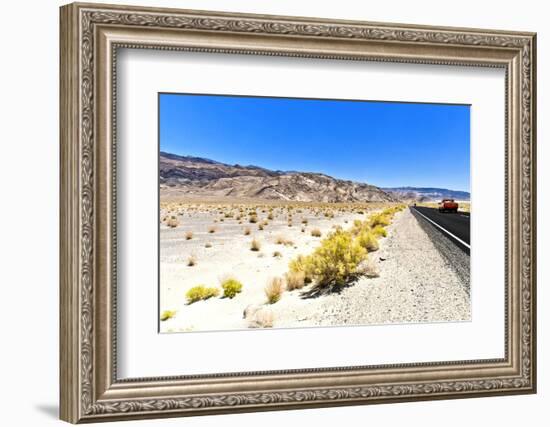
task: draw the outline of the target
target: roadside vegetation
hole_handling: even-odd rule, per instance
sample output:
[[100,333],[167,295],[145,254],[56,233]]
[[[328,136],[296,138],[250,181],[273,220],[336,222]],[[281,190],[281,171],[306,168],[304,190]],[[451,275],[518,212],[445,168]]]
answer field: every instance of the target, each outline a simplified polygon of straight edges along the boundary
[[390,224],[395,214],[404,209],[405,205],[388,208],[379,213],[371,215],[366,221],[355,220],[350,230],[337,228],[321,241],[320,245],[310,255],[298,257],[290,262],[288,274],[295,275],[300,274],[303,278],[305,284],[306,280],[314,282],[314,286],[318,289],[334,290],[348,284],[361,275],[373,276],[372,271],[372,266],[368,266],[368,254],[379,249],[378,239],[387,236],[386,227]]
[[280,277],[272,277],[268,282],[264,290],[267,300],[268,304],[273,304],[279,301],[285,289],[284,279]]
[[[184,240],[185,245],[191,245],[184,266],[202,270],[210,257],[216,256],[216,249],[223,245],[228,232],[227,226],[232,226],[230,233],[235,233],[235,239],[242,239],[243,249],[255,252],[259,258],[267,256],[284,268],[276,273],[280,275],[268,279],[263,288],[264,299],[257,311],[246,321],[254,327],[272,327],[275,318],[270,306],[278,303],[286,292],[301,292],[294,295],[303,295],[336,291],[351,284],[360,277],[379,277],[377,263],[368,255],[380,249],[380,240],[387,236],[387,229],[396,213],[404,209],[405,205],[388,206],[388,204],[320,203],[288,203],[268,204],[207,204],[161,203],[161,223],[168,228],[184,227],[183,232],[176,230],[179,241]],[[184,294],[186,305],[219,298],[231,300],[243,292],[243,283],[233,277],[228,276],[221,279],[217,286],[209,286],[207,282],[189,288]],[[199,227],[192,228],[194,223],[186,219],[198,215],[206,215],[206,221]],[[159,319],[164,322],[178,315],[176,310],[164,310]],[[299,255],[304,237],[311,248],[311,253]],[[247,301],[248,291],[245,298],[240,297],[244,305]],[[289,265],[285,272],[284,266],[287,261]]]
[[205,300],[213,297],[217,297],[220,293],[220,289],[212,287],[207,287],[204,285],[198,285],[193,287],[187,291],[186,295],[187,303],[191,304],[201,300]]
[[221,286],[223,290],[223,296],[230,299],[234,298],[237,294],[241,292],[243,287],[242,283],[234,278],[227,278],[222,280]]

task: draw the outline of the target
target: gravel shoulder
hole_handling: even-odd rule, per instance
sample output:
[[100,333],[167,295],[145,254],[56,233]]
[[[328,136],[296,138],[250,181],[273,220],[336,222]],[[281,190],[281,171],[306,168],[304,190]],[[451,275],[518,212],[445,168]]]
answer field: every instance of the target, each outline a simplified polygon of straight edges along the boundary
[[471,308],[469,292],[469,257],[457,248],[431,226],[427,227],[423,220],[414,216],[409,209],[395,215],[393,223],[388,227],[388,237],[382,240],[379,251],[369,254],[380,270],[380,276],[376,278],[362,278],[340,292],[312,299],[290,298],[286,295],[280,302],[273,306],[276,316],[278,327],[354,325],[398,323],[465,321],[471,320]]

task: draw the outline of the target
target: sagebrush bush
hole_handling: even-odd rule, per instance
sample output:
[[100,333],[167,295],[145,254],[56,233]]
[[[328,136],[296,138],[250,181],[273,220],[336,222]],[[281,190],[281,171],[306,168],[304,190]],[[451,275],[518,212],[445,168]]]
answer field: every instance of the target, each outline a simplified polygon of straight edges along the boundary
[[194,255],[190,255],[187,260],[187,265],[191,267],[191,266],[195,266],[197,262],[196,256]]
[[244,235],[250,235],[251,231],[250,227],[245,227],[244,231]]
[[219,289],[212,287],[207,287],[203,285],[198,285],[191,288],[186,292],[186,297],[188,304],[191,304],[198,301],[207,299],[218,296],[220,292]]
[[372,232],[375,236],[380,237],[385,237],[387,236],[387,232],[386,229],[379,225],[372,228]]
[[258,221],[258,217],[255,215],[251,215],[249,218],[249,222],[252,223],[257,223]]
[[304,281],[307,285],[307,283],[311,283],[313,279],[308,273],[307,265],[308,261],[306,256],[302,255],[298,255],[295,259],[291,260],[289,264],[289,271],[292,273],[304,273]]
[[283,256],[281,252],[279,251],[274,251],[273,253],[273,257],[280,258]]
[[370,217],[369,221],[369,225],[373,228],[377,226],[383,226],[381,227],[387,226],[389,225],[391,220],[390,219],[388,214],[380,213],[379,214],[375,214]]
[[264,291],[268,301],[268,303],[273,304],[279,301],[281,297],[284,290],[284,280],[280,277],[272,277],[268,282],[264,289]]
[[211,234],[215,233],[217,229],[218,228],[214,226],[210,226],[209,228],[208,226],[208,232]]
[[222,281],[221,286],[224,292],[223,296],[231,299],[235,297],[236,295],[242,291],[242,283],[237,280],[233,278],[227,278]]
[[371,231],[363,230],[356,238],[358,243],[369,252],[373,252],[379,249],[379,245],[376,235]]
[[191,240],[193,237],[193,232],[191,231],[187,231],[185,234],[186,241],[187,240]]
[[316,249],[312,254],[306,257],[305,270],[306,274],[311,276],[316,282],[316,286],[321,287],[325,287],[344,286],[357,272],[357,268],[360,263],[367,258],[367,252],[358,242],[354,240],[351,233],[341,230],[337,230],[331,234],[321,242],[321,246]]
[[305,284],[305,271],[290,271],[285,274],[286,284],[287,289],[290,291],[303,288]]
[[162,321],[165,321],[169,319],[174,317],[176,313],[176,311],[168,310],[164,310],[166,311],[163,311],[160,317],[161,322]]
[[209,242],[208,241],[205,245],[205,248],[211,248],[212,246],[213,245]]

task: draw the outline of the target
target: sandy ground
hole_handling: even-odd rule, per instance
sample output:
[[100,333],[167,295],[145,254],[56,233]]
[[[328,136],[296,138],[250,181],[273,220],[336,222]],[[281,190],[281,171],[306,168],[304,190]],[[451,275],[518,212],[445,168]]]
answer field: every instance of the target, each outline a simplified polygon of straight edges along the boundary
[[[292,227],[288,227],[286,210],[274,208],[275,217],[262,231],[258,230],[258,223],[252,224],[245,221],[240,225],[236,219],[226,219],[222,222],[213,223],[221,216],[213,212],[204,211],[185,213],[180,219],[181,225],[176,228],[169,228],[162,223],[160,231],[160,310],[177,310],[176,316],[159,324],[162,332],[240,329],[248,327],[248,322],[243,319],[243,312],[248,305],[265,304],[264,286],[272,277],[281,276],[288,271],[288,263],[299,254],[307,254],[313,251],[323,237],[337,225],[350,227],[354,219],[366,219],[369,213],[364,214],[334,211],[334,218],[327,218],[322,215],[316,216],[314,211],[304,207],[301,213],[294,210]],[[234,277],[243,283],[243,291],[234,298],[213,298],[188,305],[185,298],[186,291],[196,285],[219,287],[221,278],[228,275]],[[262,244],[259,252],[250,251],[250,246],[254,237]],[[276,239],[280,236],[292,241],[292,245],[277,244]],[[195,266],[187,267],[187,260],[192,254],[198,260]],[[263,221],[269,213],[258,210],[259,223]],[[317,228],[322,232],[321,238],[312,236],[310,231]],[[184,234],[188,231],[193,231],[193,238],[187,241]],[[247,236],[243,232],[246,227],[251,228],[251,234]],[[207,231],[212,225],[217,229],[213,234]],[[302,225],[302,219],[307,219],[308,225]],[[280,257],[272,256],[276,251],[280,252]],[[302,299],[296,296],[297,303]],[[208,242],[212,247],[206,248]]]
[[[173,230],[161,225],[161,310],[176,310],[176,316],[161,323],[161,332],[243,329],[250,325],[243,317],[245,307],[265,304],[264,286],[271,277],[284,275],[288,268],[288,262],[299,254],[309,254],[319,243],[320,238],[311,237],[310,230],[317,227],[326,235],[334,225],[350,226],[354,219],[365,219],[368,215],[337,213],[334,219],[317,218],[306,210],[303,215],[294,214],[294,227],[287,227],[286,216],[282,214],[261,231],[257,231],[257,224],[238,224],[234,219],[213,225],[213,220],[219,216],[203,212],[193,213],[182,218],[182,225]],[[284,293],[280,301],[269,306],[274,318],[274,327],[293,327],[422,322],[465,321],[470,320],[469,275],[469,256],[454,248],[438,232],[425,225],[407,209],[395,215],[393,223],[388,227],[388,237],[380,241],[380,250],[369,254],[370,259],[380,270],[380,278],[362,278],[339,292],[315,297],[305,297],[309,287]],[[200,284],[219,287],[219,278],[229,273],[243,283],[243,292],[233,299],[215,298],[186,305],[185,293],[190,287]],[[261,252],[252,252],[249,245],[254,235],[262,244]],[[276,245],[275,240],[281,234],[295,243],[290,246]],[[192,254],[196,256],[197,264],[191,268],[186,265],[186,258]],[[305,234],[301,232],[301,217],[309,219]],[[194,239],[185,240],[186,230],[194,230]],[[218,226],[216,232],[210,235],[207,230],[210,225]],[[245,236],[243,230],[248,225],[253,230],[250,236]],[[282,258],[273,257],[274,251],[281,251]],[[205,248],[208,241],[213,247]]]

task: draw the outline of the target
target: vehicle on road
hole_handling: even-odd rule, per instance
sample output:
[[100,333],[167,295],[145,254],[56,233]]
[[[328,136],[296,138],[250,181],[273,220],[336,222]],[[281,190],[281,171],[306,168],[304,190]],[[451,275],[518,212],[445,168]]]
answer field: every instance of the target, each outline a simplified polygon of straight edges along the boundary
[[458,203],[453,199],[444,199],[439,203],[438,208],[439,212],[452,212],[457,213],[458,211]]

